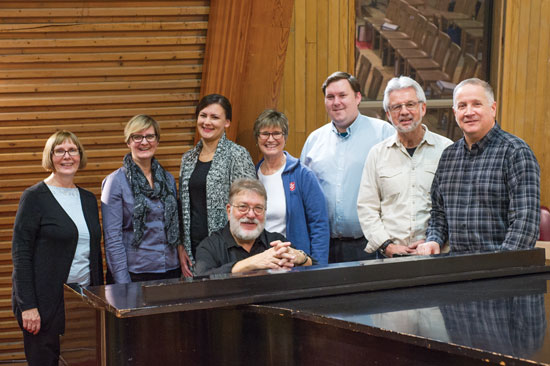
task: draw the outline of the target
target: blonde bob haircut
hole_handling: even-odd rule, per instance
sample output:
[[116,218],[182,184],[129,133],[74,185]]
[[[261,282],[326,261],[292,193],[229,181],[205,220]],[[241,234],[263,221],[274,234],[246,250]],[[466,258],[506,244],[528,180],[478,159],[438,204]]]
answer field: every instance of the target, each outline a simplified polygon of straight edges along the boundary
[[125,142],[128,144],[131,136],[135,133],[149,128],[149,127],[153,126],[155,133],[156,137],[156,141],[159,142],[160,140],[160,127],[157,121],[153,118],[149,116],[144,114],[133,116],[126,125],[124,130]]
[[67,130],[62,130],[56,132],[50,136],[46,142],[43,152],[42,157],[42,165],[45,170],[55,172],[55,168],[53,162],[52,157],[55,147],[61,144],[66,141],[70,141],[76,145],[78,149],[80,157],[79,169],[85,168],[87,163],[87,156],[83,146],[75,134]]

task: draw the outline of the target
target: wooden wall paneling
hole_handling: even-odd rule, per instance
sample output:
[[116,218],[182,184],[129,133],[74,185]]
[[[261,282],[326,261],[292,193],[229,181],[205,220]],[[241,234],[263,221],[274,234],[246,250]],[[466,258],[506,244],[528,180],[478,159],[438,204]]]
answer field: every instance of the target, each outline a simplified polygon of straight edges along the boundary
[[[531,80],[526,77],[528,69],[537,69],[539,52],[541,52],[539,43],[541,35],[540,34],[541,19],[540,8],[530,6],[529,13],[525,18],[529,26],[524,33],[528,33],[527,50],[522,58],[526,65],[526,71],[517,75],[522,78],[521,82],[525,91],[525,96],[522,103],[518,107],[523,109],[523,117],[525,122],[515,130],[523,136],[530,136],[530,144],[533,149],[537,148],[536,136],[534,133],[536,129],[537,120],[536,115],[536,98],[537,86],[536,79]],[[544,22],[548,21],[545,18]]]
[[316,85],[314,86],[315,92],[315,100],[316,102],[314,119],[308,121],[308,133],[299,140],[296,146],[297,150],[297,154],[300,154],[302,147],[310,132],[316,129],[322,121],[327,121],[327,116],[324,104],[324,99],[321,87],[327,76],[331,73],[331,69],[329,67],[329,58],[331,57],[328,46],[329,33],[331,30],[331,20],[328,3],[330,0],[318,0],[318,14],[317,18],[318,22],[317,31],[317,76]]
[[343,38],[342,38],[340,34],[341,26],[340,5],[340,1],[336,0],[329,0],[328,6],[329,12],[328,29],[329,27],[328,42],[328,52],[327,56],[328,60],[328,68],[335,71],[339,70],[340,66],[340,57],[341,47],[340,43]]
[[319,101],[319,95],[318,74],[319,69],[317,63],[317,56],[320,46],[317,40],[317,30],[321,23],[317,13],[318,9],[316,0],[307,0],[306,3],[307,14],[306,23],[306,41],[305,84],[305,95],[306,99],[305,106],[306,107],[305,120],[308,130],[314,127],[314,124],[317,117],[317,108]]
[[[292,15],[293,0],[277,0],[270,3],[254,1],[251,23],[251,36],[247,45],[248,51],[244,72],[243,85],[241,89],[241,102],[235,107],[240,119],[238,126],[237,142],[253,151],[256,141],[253,135],[253,124],[258,115],[266,108],[275,108],[279,98],[282,81],[290,27],[290,22]],[[254,162],[258,160],[258,155],[253,153]]]
[[546,127],[550,116],[546,105],[550,97],[550,61],[548,45],[550,41],[550,28],[546,21],[550,15],[550,0],[537,0],[526,2],[515,0],[507,1],[505,17],[504,56],[500,81],[502,85],[502,94],[499,99],[499,106],[501,110],[499,117],[503,128],[525,140],[533,149],[541,167],[541,204],[550,206],[550,185],[546,179],[550,174],[550,156],[548,152],[547,145],[550,138],[550,130]]
[[348,39],[347,46],[348,44],[347,51],[347,70],[351,70],[354,74],[355,66],[355,37],[357,25],[356,24],[356,15],[353,2],[348,2],[348,18],[349,20],[347,24]]
[[76,182],[99,196],[101,182],[106,175],[121,166],[122,158],[128,150],[123,140],[123,126],[132,116],[142,113],[150,114],[158,120],[162,129],[162,138],[156,155],[161,163],[177,177],[181,154],[192,146],[195,130],[194,109],[199,97],[210,2],[205,0],[79,1],[61,0],[16,2],[0,0],[0,135],[4,138],[0,142],[0,241],[0,362],[24,359],[21,334],[11,312],[11,243],[13,222],[21,191],[48,176],[41,167],[41,154],[46,138],[58,129],[69,129],[80,137],[89,155],[88,167],[77,175]]
[[[306,43],[307,7],[307,2],[304,0],[299,0],[295,2],[294,12],[295,14],[294,50],[294,63],[295,84],[290,86],[294,88],[295,92],[295,100],[291,102],[295,110],[295,119],[288,123],[296,123],[298,133],[305,134],[308,129],[308,122],[306,110],[306,105],[307,101],[306,94]],[[297,143],[296,138],[293,143]],[[287,149],[291,147],[289,145]]]
[[294,145],[296,139],[298,139],[305,134],[305,120],[296,118],[296,93],[295,84],[296,86],[295,53],[293,51],[296,46],[295,39],[296,41],[295,32],[296,12],[294,12],[291,21],[285,66],[283,80],[281,87],[281,92],[280,103],[289,106],[285,113],[289,121],[289,135],[286,142],[286,148]]
[[547,127],[550,120],[550,110],[547,105],[550,98],[550,23],[546,20],[550,19],[550,0],[544,0],[541,5],[540,10],[540,19],[541,19],[539,31],[540,33],[538,62],[536,66],[537,74],[531,80],[535,80],[537,85],[535,94],[536,106],[534,107],[536,119],[536,124],[534,136],[535,139],[534,146],[535,153],[541,166],[541,204],[550,207],[550,151],[548,145],[550,141],[550,128]]
[[517,62],[517,68],[514,77],[516,81],[516,88],[515,92],[516,96],[514,111],[511,122],[511,128],[513,128],[516,134],[520,136],[526,136],[523,132],[525,123],[529,123],[525,118],[525,105],[527,93],[526,92],[526,77],[528,65],[528,53],[530,38],[530,32],[526,30],[522,27],[530,23],[530,6],[525,6],[525,4],[519,8],[519,21],[520,29],[524,29],[524,30],[519,32],[518,43],[520,45],[524,45],[522,52],[516,54]]
[[201,94],[220,93],[229,98],[233,107],[233,120],[227,132],[228,137],[249,149],[253,158],[257,158],[252,128],[254,122],[259,113],[266,108],[275,107],[279,96],[292,12],[293,0],[274,0],[268,1],[234,0],[228,1],[212,0],[211,8]]
[[355,18],[354,6],[353,2],[341,0],[295,0],[294,14],[285,64],[283,83],[283,97],[278,104],[278,108],[288,116],[291,125],[289,138],[286,145],[286,149],[295,156],[299,156],[307,136],[314,130],[328,122],[321,90],[321,86],[326,77],[335,71],[342,71],[353,72],[354,58],[353,54]]
[[[502,71],[508,76],[502,78],[504,79],[503,83],[505,91],[503,98],[516,90],[518,86],[515,73],[519,67],[517,57],[518,56],[514,54],[519,47],[520,29],[519,17],[516,15],[515,17],[506,19],[506,26],[505,41],[508,47],[505,46],[505,59],[509,65],[509,69]],[[501,104],[507,106],[502,116],[503,120],[503,127],[506,122],[513,128],[512,123],[513,124],[516,107],[516,103]],[[518,15],[520,11],[520,7],[518,3],[510,3],[507,8],[507,13],[511,12]]]

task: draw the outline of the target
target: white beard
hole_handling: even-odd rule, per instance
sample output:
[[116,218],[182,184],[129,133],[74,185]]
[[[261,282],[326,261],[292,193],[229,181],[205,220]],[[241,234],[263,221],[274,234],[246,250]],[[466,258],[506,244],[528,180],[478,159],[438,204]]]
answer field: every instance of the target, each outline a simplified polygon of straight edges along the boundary
[[392,122],[393,125],[399,132],[404,133],[408,133],[415,130],[421,122],[421,119],[417,120],[419,121],[414,122],[410,125],[407,127],[403,127],[400,125],[393,122],[393,119]]
[[[261,234],[264,229],[265,225],[265,221],[261,222],[256,218],[251,220],[245,217],[238,219],[233,215],[233,208],[231,208],[230,223],[230,231],[238,240],[247,241],[255,240]],[[240,225],[241,222],[252,222],[257,224],[256,228],[252,230],[247,230],[243,229]]]

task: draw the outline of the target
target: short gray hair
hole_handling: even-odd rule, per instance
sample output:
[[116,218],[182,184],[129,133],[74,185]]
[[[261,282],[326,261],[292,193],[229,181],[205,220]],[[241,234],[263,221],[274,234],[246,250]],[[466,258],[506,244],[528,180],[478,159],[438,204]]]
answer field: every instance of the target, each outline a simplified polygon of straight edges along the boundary
[[282,131],[285,138],[286,139],[288,135],[289,125],[288,119],[283,113],[273,109],[266,109],[258,116],[254,124],[253,129],[255,138],[258,139],[260,132],[261,128],[274,127],[279,127]]
[[231,185],[229,195],[229,203],[233,203],[233,197],[244,191],[252,191],[263,197],[267,203],[267,194],[265,189],[262,183],[257,179],[245,178],[241,178],[235,180]]
[[399,77],[395,77],[390,80],[387,85],[384,92],[383,107],[386,112],[388,111],[389,107],[389,96],[391,92],[404,89],[411,88],[415,90],[417,98],[419,102],[426,103],[426,97],[424,92],[421,86],[416,81],[409,77],[405,76],[401,76]]
[[480,86],[484,89],[488,102],[492,105],[495,101],[493,89],[489,83],[483,80],[476,78],[471,78],[462,81],[454,88],[453,93],[453,108],[456,108],[456,97],[459,91],[463,86],[468,85],[473,85]]

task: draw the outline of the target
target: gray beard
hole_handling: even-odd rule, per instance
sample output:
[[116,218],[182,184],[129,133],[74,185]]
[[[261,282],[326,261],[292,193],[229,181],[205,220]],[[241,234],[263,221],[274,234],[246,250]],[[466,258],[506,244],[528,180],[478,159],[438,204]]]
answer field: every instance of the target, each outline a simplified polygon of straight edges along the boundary
[[416,129],[421,122],[421,119],[412,124],[408,127],[404,128],[397,124],[393,123],[393,119],[392,122],[393,126],[395,127],[397,131],[403,133],[407,133],[412,131]]
[[258,226],[253,230],[245,230],[240,227],[240,222],[247,222],[250,220],[246,218],[237,219],[233,216],[233,212],[231,212],[230,223],[230,230],[233,236],[239,240],[246,241],[256,240],[254,239],[258,238],[264,229],[265,225],[265,221],[261,222],[256,218],[252,220]]

